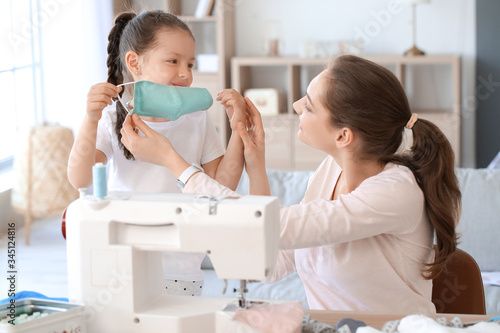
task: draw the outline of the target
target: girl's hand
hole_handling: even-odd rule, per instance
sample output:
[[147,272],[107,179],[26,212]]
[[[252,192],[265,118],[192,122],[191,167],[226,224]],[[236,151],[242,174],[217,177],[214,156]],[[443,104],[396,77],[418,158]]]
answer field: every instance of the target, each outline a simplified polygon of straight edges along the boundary
[[246,104],[244,99],[242,95],[233,89],[226,89],[220,93],[219,93],[216,100],[221,102],[221,103],[226,109],[230,123],[231,128],[233,131],[236,130],[236,125],[239,121],[246,125],[247,120],[246,109]]
[[102,115],[102,110],[107,106],[112,104],[113,102],[112,98],[117,97],[118,93],[121,91],[122,87],[118,87],[108,82],[104,82],[95,85],[91,87],[89,92],[87,96],[87,107],[86,112],[89,119],[93,122],[98,122]]
[[[138,117],[137,114],[133,114],[132,116],[128,115],[123,123],[121,131],[122,137],[121,141],[124,145],[134,156],[139,161],[151,163],[159,165],[166,166],[164,159],[174,150],[169,140],[165,137],[153,130]],[[144,135],[145,136],[139,135],[139,129]]]
[[257,170],[262,171],[265,167],[265,134],[260,113],[253,103],[248,98],[244,98],[246,106],[246,112],[248,113],[249,121],[251,126],[247,129],[244,122],[237,122],[236,128],[243,142],[244,146],[245,167],[249,176],[252,172]]
[[[177,153],[167,138],[153,130],[149,126],[143,122],[137,114],[133,114],[132,116],[128,115],[123,124],[121,131],[122,137],[121,141],[124,145],[134,156],[139,161],[151,163],[167,167],[172,174],[177,178],[190,165]],[[144,136],[138,134],[140,129]]]

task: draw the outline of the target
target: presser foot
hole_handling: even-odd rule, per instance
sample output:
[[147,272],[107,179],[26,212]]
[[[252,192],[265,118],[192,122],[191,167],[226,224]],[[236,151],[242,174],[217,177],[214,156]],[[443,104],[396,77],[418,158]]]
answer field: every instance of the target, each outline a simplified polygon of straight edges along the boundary
[[233,291],[239,291],[240,294],[238,296],[238,303],[239,307],[244,309],[247,308],[247,303],[245,297],[245,293],[249,291],[248,290],[246,286],[247,282],[246,280],[240,280],[240,288],[239,290],[237,289]]
[[[251,307],[252,305],[257,304],[263,304],[267,302],[259,301],[250,301],[245,298],[245,293],[249,292],[246,286],[246,284],[254,281],[240,280],[240,288],[233,288],[233,292],[239,292],[238,298],[237,299],[237,303],[231,303],[227,304],[223,310],[224,311],[234,312],[237,309],[246,309]],[[227,283],[225,283],[224,291],[223,291],[225,294],[225,290],[227,286]]]

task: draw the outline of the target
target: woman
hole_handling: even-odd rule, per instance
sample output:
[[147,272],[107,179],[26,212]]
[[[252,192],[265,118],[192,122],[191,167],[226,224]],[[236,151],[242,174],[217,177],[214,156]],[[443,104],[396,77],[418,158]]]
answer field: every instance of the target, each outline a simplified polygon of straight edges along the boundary
[[[281,252],[274,280],[279,279],[296,270],[304,283],[309,305],[313,309],[347,310],[431,314],[436,311],[431,299],[432,279],[438,275],[455,249],[457,242],[455,227],[459,219],[461,196],[454,171],[454,156],[450,145],[443,133],[432,123],[412,115],[404,90],[395,76],[388,70],[367,60],[353,56],[342,56],[335,59],[328,68],[311,81],[305,97],[294,103],[294,108],[300,116],[299,140],[329,154],[311,178],[304,198],[300,204],[281,208]],[[134,122],[147,135],[143,139],[134,134],[130,119],[124,126],[124,143],[137,158],[166,166],[175,175],[180,175],[188,166],[166,141],[159,138],[142,123]],[[243,140],[246,167],[250,180],[250,194],[270,194],[265,173],[262,123],[256,109],[247,100],[248,112],[256,127],[251,138],[240,123],[238,130]],[[198,193],[230,193],[229,189],[224,188],[202,173],[195,173],[185,187],[185,192]],[[400,153],[405,131],[411,131],[413,142],[410,148]],[[160,158],[146,148],[154,143],[169,153]],[[434,236],[437,244],[437,251],[432,250]]]

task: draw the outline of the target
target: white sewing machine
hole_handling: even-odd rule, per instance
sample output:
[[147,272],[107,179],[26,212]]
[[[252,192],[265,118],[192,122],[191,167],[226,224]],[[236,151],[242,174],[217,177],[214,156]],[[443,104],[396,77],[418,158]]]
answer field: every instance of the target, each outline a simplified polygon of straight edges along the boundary
[[[231,320],[233,311],[222,311],[228,303],[245,305],[243,282],[239,299],[178,296],[169,296],[165,294],[161,258],[161,251],[208,253],[219,279],[262,280],[271,275],[275,267],[279,245],[279,205],[277,197],[247,196],[238,199],[219,197],[202,197],[194,195],[113,193],[101,200],[89,195],[78,199],[67,208],[66,223],[69,301],[85,304],[87,332],[239,332],[244,325]],[[254,332],[245,326],[245,332]]]

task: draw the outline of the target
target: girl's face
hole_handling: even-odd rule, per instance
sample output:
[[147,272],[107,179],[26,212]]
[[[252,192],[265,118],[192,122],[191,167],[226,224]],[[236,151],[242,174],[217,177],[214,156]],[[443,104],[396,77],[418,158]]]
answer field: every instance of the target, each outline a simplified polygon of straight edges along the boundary
[[335,132],[333,125],[331,125],[329,111],[325,109],[321,102],[320,97],[323,91],[324,81],[323,77],[325,72],[322,72],[312,80],[307,89],[306,96],[295,102],[293,105],[294,110],[300,115],[300,124],[298,134],[298,138],[303,142],[312,147],[326,152],[331,154],[332,150],[335,146],[335,142],[334,138]]
[[158,32],[156,39],[157,45],[152,49],[143,55],[139,56],[139,74],[133,73],[134,81],[146,80],[165,85],[179,86],[183,86],[187,87],[191,85],[193,80],[192,73],[192,69],[195,59],[195,43],[193,37],[188,33],[182,30],[165,30]]

